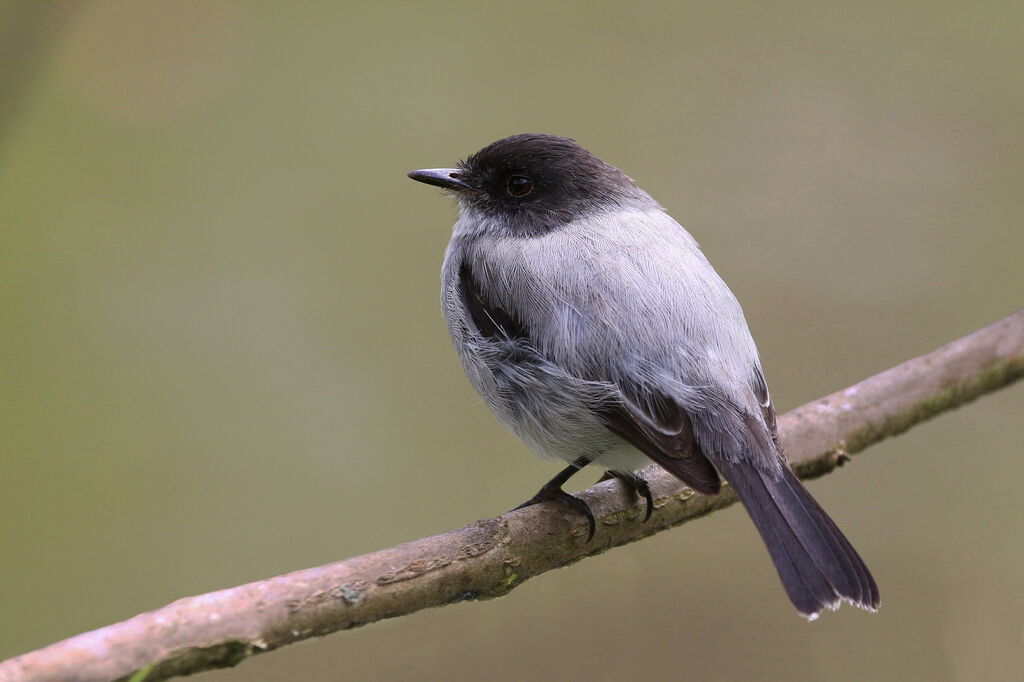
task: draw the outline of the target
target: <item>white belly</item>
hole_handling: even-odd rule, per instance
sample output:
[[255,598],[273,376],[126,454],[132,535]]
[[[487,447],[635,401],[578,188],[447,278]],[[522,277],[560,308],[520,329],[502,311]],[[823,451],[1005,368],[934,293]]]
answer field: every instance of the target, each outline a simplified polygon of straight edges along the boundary
[[627,472],[635,471],[653,463],[649,458],[631,445],[620,440],[620,443],[610,448],[597,458],[594,464],[605,469]]

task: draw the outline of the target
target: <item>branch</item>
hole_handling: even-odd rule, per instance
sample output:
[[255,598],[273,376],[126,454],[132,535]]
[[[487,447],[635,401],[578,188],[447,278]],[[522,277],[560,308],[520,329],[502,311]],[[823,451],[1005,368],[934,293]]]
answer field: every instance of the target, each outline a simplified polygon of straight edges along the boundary
[[[93,682],[124,679],[153,681],[233,665],[249,656],[309,638],[449,603],[502,596],[529,578],[669,528],[732,504],[736,499],[728,488],[713,498],[695,494],[665,472],[653,467],[646,474],[655,498],[655,514],[643,524],[639,505],[625,505],[621,489],[612,481],[595,485],[581,493],[598,520],[598,534],[587,544],[585,523],[559,506],[539,505],[477,522],[463,528],[339,562],[178,601],[126,621],[82,634],[0,664],[0,679],[10,682]],[[790,458],[801,478],[815,477],[830,472],[848,456],[938,414],[1007,385],[1024,375],[1024,308],[998,322],[929,353],[787,413],[778,422]]]

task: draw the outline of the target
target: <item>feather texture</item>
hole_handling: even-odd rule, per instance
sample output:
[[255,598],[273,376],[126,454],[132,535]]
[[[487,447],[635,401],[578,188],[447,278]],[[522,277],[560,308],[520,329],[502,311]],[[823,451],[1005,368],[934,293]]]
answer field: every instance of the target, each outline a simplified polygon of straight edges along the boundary
[[[633,470],[653,461],[704,495],[719,492],[721,474],[733,487],[762,536],[789,596],[800,612],[810,617],[844,599],[869,609],[878,606],[878,590],[862,559],[790,470],[780,447],[774,411],[755,346],[738,302],[685,229],[624,175],[563,138],[517,135],[474,154],[457,172],[459,181],[471,189],[456,193],[460,211],[442,268],[442,304],[451,337],[469,379],[498,418],[540,456],[570,462],[585,460],[618,471]],[[507,177],[529,177],[537,188],[532,199],[501,196]]]

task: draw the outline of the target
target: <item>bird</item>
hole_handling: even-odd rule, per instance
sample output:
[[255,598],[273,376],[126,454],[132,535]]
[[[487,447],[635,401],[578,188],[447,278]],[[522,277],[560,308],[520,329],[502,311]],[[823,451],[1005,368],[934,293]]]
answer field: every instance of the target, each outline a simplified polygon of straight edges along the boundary
[[470,382],[496,417],[536,455],[569,464],[520,507],[547,501],[562,503],[586,517],[591,542],[596,524],[587,503],[561,489],[570,477],[588,465],[598,466],[646,503],[645,522],[654,510],[651,492],[640,470],[653,462],[702,495],[718,495],[723,479],[732,487],[762,537],[787,595],[798,612],[809,620],[846,602],[873,612],[881,604],[877,585],[861,557],[792,471],[780,443],[775,412],[758,353],[739,302],[705,257],[696,240],[628,176],[567,137],[526,133],[498,139],[450,168],[427,168],[407,173],[410,179],[442,188],[457,203],[458,213],[441,267],[441,305],[451,340]]

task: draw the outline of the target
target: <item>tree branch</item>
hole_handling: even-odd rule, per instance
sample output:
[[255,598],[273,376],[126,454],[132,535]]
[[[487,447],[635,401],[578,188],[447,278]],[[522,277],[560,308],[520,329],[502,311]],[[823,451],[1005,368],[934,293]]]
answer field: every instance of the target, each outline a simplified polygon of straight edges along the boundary
[[[529,578],[666,529],[732,504],[736,499],[728,487],[719,495],[707,498],[683,487],[665,471],[653,467],[646,475],[655,498],[655,513],[647,523],[641,523],[642,511],[635,503],[625,506],[622,491],[614,481],[598,484],[581,493],[598,520],[598,534],[587,544],[585,523],[559,506],[539,505],[477,522],[463,528],[339,562],[178,601],[126,621],[82,634],[0,664],[0,678],[6,682],[95,682],[122,679],[153,681],[236,664],[249,656],[313,637],[454,602],[502,596]],[[1007,385],[1024,375],[1024,310],[927,354],[787,413],[778,422],[787,452],[801,478],[814,477],[830,472],[848,456],[938,414]]]

